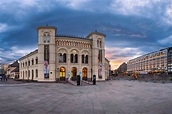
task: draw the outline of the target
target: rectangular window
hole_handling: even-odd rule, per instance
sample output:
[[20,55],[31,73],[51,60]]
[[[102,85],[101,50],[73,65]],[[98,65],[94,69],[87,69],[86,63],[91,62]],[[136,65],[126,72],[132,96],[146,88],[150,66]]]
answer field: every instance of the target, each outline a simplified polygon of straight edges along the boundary
[[102,62],[102,50],[99,50],[98,55],[98,63],[101,62]]

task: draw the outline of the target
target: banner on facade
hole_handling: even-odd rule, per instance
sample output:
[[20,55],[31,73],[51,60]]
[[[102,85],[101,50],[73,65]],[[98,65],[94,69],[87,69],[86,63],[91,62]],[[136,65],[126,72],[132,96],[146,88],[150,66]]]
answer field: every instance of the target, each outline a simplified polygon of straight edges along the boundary
[[99,63],[98,72],[98,77],[101,78],[102,78],[102,65],[103,64]]
[[49,78],[49,45],[44,45],[44,78]]

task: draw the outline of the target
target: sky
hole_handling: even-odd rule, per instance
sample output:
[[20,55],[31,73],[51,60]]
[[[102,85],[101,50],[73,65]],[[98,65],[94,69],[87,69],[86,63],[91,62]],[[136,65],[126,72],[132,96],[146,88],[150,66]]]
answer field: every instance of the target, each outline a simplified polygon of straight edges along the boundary
[[111,65],[112,69],[116,69],[119,65],[131,59],[142,55],[151,52],[155,51],[172,46],[172,0],[0,0],[0,63],[10,63],[38,48],[37,47],[38,38],[37,29],[38,26],[44,26],[47,24],[50,26],[56,26],[58,29],[57,34],[75,35],[85,37],[91,32],[96,31],[106,34],[105,42],[105,46],[106,58],[110,60]]

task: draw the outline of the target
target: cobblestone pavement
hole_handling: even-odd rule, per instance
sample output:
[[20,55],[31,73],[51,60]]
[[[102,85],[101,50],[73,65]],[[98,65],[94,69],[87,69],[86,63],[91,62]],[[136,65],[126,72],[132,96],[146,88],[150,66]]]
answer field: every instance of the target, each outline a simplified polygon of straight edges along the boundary
[[156,83],[144,82],[121,80],[110,80],[112,81],[101,82],[97,82],[97,85],[81,86],[74,86],[69,84],[53,83],[36,83],[6,84],[0,83],[0,114],[172,114],[172,83],[161,84],[163,83]]
[[0,84],[22,84],[26,82],[23,81],[16,81],[12,79],[7,79],[7,81],[3,79],[2,78],[2,82],[0,79]]

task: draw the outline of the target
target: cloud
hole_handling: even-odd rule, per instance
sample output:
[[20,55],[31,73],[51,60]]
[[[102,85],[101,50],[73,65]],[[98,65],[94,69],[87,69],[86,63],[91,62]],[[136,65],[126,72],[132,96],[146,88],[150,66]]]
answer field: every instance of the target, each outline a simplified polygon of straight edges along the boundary
[[171,40],[172,42],[172,35],[168,37],[158,41],[160,44],[172,44]]
[[139,48],[134,48],[126,47],[122,48],[116,47],[108,47],[106,46],[105,48],[106,58],[110,60],[111,61],[111,65],[112,69],[116,69],[118,66],[124,62],[128,62],[128,60],[142,55],[143,52],[140,51]]
[[12,48],[5,50],[6,49],[1,49],[0,47],[0,63],[10,63],[14,61],[19,59],[21,57],[35,50],[36,48],[37,47],[33,48],[35,47],[28,49],[27,47],[26,49],[17,47],[18,46],[13,46],[15,47],[10,47]]
[[114,1],[113,1],[110,8],[112,8],[115,12],[116,13],[121,13],[125,15],[140,15],[141,9],[145,7],[150,6],[149,2],[150,4],[149,0],[140,1],[136,0],[116,0]]
[[172,1],[171,4],[169,4],[166,8],[165,13],[163,19],[164,21],[172,25]]
[[146,18],[149,18],[154,20],[159,21],[159,24],[164,24],[164,23],[168,24],[172,24],[171,21],[172,16],[171,15],[172,1],[170,0],[114,0],[111,4],[109,8],[109,11],[114,14],[120,14],[128,16],[135,15],[133,16],[138,16]]
[[57,34],[72,34],[80,36],[87,36],[91,32],[96,30],[106,34],[105,42],[106,48],[106,57],[116,66],[121,63],[125,61],[126,62],[130,59],[137,56],[166,47],[171,46],[170,42],[171,38],[167,38],[172,35],[171,12],[171,0],[100,0],[102,1],[94,0],[45,0],[8,0],[0,2],[1,7],[0,8],[1,11],[0,16],[0,44],[0,58],[5,62],[20,58],[25,52],[29,52],[33,50],[32,47],[37,47],[38,37],[36,28],[39,26],[43,26],[47,24],[50,26],[56,26],[58,29]]
[[0,23],[0,33],[7,31],[8,27],[7,24],[4,23]]
[[57,2],[59,2],[64,5],[70,8],[75,9],[79,9],[83,7],[84,7],[85,4],[91,1],[89,0],[57,0]]
[[114,35],[112,36],[124,36],[122,37],[126,36],[124,37],[137,38],[146,38],[147,36],[143,33],[141,32],[143,31],[136,32],[132,30],[129,30],[131,29],[127,27],[123,27],[118,25],[112,25],[114,26],[110,25],[112,26],[106,25],[102,25],[97,27],[99,28],[99,29],[105,32],[107,32],[107,31],[112,34]]

